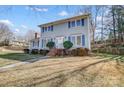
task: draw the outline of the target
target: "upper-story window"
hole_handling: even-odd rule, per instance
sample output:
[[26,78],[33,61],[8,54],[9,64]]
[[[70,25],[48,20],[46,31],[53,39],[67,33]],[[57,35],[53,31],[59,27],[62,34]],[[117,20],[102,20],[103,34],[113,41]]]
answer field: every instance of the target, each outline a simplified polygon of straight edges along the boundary
[[79,20],[76,21],[77,26],[80,26],[81,25],[81,21]]
[[47,31],[47,27],[45,27],[45,31]]
[[75,27],[75,21],[72,21],[71,24],[72,27]]
[[51,31],[53,31],[53,25],[51,25]]
[[84,26],[84,19],[80,19],[73,21],[69,21],[68,24],[68,28],[79,26]]
[[49,31],[53,31],[53,25],[46,27],[42,27],[42,32]]

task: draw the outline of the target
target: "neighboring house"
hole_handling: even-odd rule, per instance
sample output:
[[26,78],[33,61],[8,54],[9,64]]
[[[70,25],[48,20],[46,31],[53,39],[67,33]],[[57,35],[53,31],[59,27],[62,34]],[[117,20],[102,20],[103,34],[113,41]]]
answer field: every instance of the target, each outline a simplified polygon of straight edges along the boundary
[[24,40],[12,40],[9,42],[9,46],[10,45],[14,47],[27,47],[28,45],[28,43]]
[[35,49],[39,49],[40,45],[39,47],[40,39],[40,37],[39,37],[37,32],[36,31],[34,39],[30,40],[29,47],[30,50]]
[[86,14],[82,15],[76,16],[69,18],[65,19],[52,22],[44,24],[39,25],[39,26],[41,29],[40,41],[38,49],[49,49],[46,46],[46,45],[48,41],[52,41],[55,42],[55,47],[58,48],[63,48],[63,42],[67,40],[69,40],[73,43],[73,47],[71,48],[77,48],[81,47],[91,49],[91,44],[90,40],[91,42],[90,35],[90,21],[89,23],[90,14]]

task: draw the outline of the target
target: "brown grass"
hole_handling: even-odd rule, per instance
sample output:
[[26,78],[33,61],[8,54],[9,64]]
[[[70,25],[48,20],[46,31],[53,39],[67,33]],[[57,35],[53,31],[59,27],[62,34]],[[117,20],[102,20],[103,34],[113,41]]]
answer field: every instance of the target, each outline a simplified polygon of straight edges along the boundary
[[57,58],[45,59],[34,63],[28,64],[26,64],[22,66],[13,68],[3,72],[0,72],[0,86],[42,86],[59,87],[63,86],[65,87],[69,86],[70,87],[74,86],[78,87],[87,86],[89,87],[94,86],[99,86],[97,87],[104,86],[124,86],[124,75],[123,70],[124,72],[124,67],[123,63],[121,64],[115,61],[109,60],[108,58],[96,57],[68,57],[64,58]]

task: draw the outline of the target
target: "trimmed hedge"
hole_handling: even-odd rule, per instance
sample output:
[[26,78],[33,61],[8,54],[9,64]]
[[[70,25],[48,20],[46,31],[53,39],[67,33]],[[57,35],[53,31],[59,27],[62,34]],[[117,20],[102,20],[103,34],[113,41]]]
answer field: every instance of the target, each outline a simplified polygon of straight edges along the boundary
[[31,50],[27,49],[22,50],[25,52],[23,53],[29,53],[29,51]]
[[64,54],[64,50],[62,49],[57,49],[57,56],[63,56]]
[[87,56],[89,51],[89,49],[85,48],[76,48],[78,49],[73,49],[71,52],[72,56]]
[[[70,50],[64,49],[56,49],[56,51],[52,51],[53,54],[54,52],[57,53],[53,56],[87,56],[89,52],[89,49],[85,48],[77,48],[75,49]],[[51,52],[48,50],[42,50],[41,48],[40,52],[38,49],[34,49],[30,52],[33,54],[37,54],[40,53],[40,54],[45,56],[49,54]],[[26,50],[25,49],[25,51],[26,51]],[[28,50],[28,52],[29,52],[29,51]],[[52,55],[52,54],[51,53],[51,55]]]
[[50,49],[54,47],[55,46],[55,42],[51,41],[47,43],[46,46]]
[[70,41],[65,41],[63,44],[64,48],[66,49],[70,49],[73,45],[74,44]]
[[38,54],[39,52],[39,50],[37,49],[32,49],[31,53],[34,54]]
[[41,48],[40,53],[40,54],[46,56],[49,52],[49,50],[42,50]]
[[77,49],[73,49],[71,52],[72,56],[77,56],[78,54]]

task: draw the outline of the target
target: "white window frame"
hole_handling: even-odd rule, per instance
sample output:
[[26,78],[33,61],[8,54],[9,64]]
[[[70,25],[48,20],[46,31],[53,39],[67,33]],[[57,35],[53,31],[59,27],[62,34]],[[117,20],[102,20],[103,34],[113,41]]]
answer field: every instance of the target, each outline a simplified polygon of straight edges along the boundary
[[[82,47],[82,34],[78,34],[76,35],[71,35],[71,42],[73,43],[72,41],[72,37],[75,37],[75,44],[73,44],[73,47],[79,48],[77,47]],[[80,45],[77,45],[77,36],[80,36],[81,37],[81,41]]]

